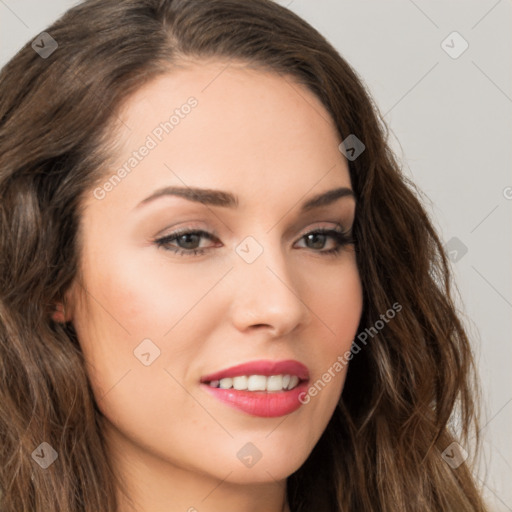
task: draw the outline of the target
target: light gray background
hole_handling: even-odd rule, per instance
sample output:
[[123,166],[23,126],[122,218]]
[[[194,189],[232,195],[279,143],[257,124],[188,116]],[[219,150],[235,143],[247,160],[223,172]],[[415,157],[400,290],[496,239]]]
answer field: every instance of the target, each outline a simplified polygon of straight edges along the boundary
[[[386,1],[378,0],[279,0],[318,29],[354,67],[366,82],[392,132],[391,144],[403,162],[406,171],[432,201],[428,207],[446,243],[455,236],[468,248],[467,254],[452,264],[462,299],[461,307],[474,342],[483,386],[484,417],[483,428],[486,469],[485,491],[492,510],[512,512],[512,470],[512,387],[511,383],[512,343],[511,215],[512,201],[512,54],[512,5],[510,0],[451,1],[401,0]],[[69,0],[0,0],[0,66],[4,65],[26,41],[32,40],[63,12],[77,3]],[[455,30],[469,43],[468,49],[454,60],[447,54],[440,43]],[[446,41],[457,50],[459,42]]]

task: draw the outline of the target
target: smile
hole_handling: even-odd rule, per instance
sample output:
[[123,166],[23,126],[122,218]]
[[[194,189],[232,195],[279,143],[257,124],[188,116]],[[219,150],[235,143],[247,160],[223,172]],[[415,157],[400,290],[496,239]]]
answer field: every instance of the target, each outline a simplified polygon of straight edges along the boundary
[[287,375],[277,375],[267,376],[261,375],[239,376],[233,378],[229,377],[209,382],[210,387],[225,389],[229,389],[255,391],[264,391],[273,392],[294,389],[299,383],[300,379],[295,375]]
[[255,361],[239,365],[205,376],[201,378],[201,387],[220,401],[249,415],[261,417],[277,417],[292,413],[303,405],[299,398],[300,394],[306,389],[309,379],[309,371],[304,364],[292,360],[284,361]]

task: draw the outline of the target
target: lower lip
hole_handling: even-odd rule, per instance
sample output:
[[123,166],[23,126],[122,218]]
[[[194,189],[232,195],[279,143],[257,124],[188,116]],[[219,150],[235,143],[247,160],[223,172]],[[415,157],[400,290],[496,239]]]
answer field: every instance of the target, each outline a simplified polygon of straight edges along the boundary
[[200,384],[205,388],[216,398],[230,406],[242,411],[253,416],[263,417],[267,418],[283,416],[292,413],[298,409],[303,405],[299,399],[300,394],[307,391],[307,382],[302,382],[298,386],[291,390],[278,392],[252,391],[241,391],[233,389],[224,389],[211,387],[207,384]]

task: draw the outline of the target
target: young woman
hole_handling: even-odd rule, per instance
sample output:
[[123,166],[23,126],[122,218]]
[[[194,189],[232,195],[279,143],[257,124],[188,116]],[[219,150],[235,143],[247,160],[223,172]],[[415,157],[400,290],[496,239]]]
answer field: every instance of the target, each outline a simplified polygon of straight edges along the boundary
[[485,510],[467,456],[476,437],[476,398],[471,348],[452,301],[450,272],[442,246],[413,186],[404,178],[387,144],[385,126],[357,74],[320,34],[290,11],[268,0],[86,0],[25,46],[0,73],[0,455],[0,508],[1,512],[68,511],[142,512],[211,511],[475,512]]

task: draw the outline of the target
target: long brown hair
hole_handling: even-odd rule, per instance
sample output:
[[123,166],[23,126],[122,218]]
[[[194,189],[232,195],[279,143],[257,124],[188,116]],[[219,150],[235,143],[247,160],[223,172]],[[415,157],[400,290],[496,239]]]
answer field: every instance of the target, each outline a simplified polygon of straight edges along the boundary
[[[117,480],[109,461],[101,431],[101,414],[94,401],[78,339],[71,323],[63,324],[51,320],[52,305],[61,299],[76,276],[80,254],[81,199],[99,182],[111,152],[120,105],[142,85],[188,58],[222,58],[269,70],[307,86],[322,101],[335,122],[341,142],[352,133],[366,145],[362,154],[348,163],[357,202],[354,236],[364,295],[360,332],[373,328],[393,303],[402,308],[351,360],[340,402],[324,433],[304,465],[288,478],[287,493],[292,511],[382,512],[485,511],[468,461],[454,468],[441,454],[454,440],[470,452],[470,435],[478,442],[474,366],[469,342],[454,305],[450,269],[440,241],[415,188],[404,176],[387,143],[387,128],[360,78],[324,37],[298,16],[269,0],[88,0],[73,8],[46,30],[58,47],[47,36],[34,47],[28,42],[0,72],[0,508],[2,512],[66,511],[115,512]],[[45,441],[58,452],[58,460],[43,471],[34,461],[33,452]],[[455,434],[449,426],[454,418],[459,427]],[[44,46],[49,54],[36,51]]]

